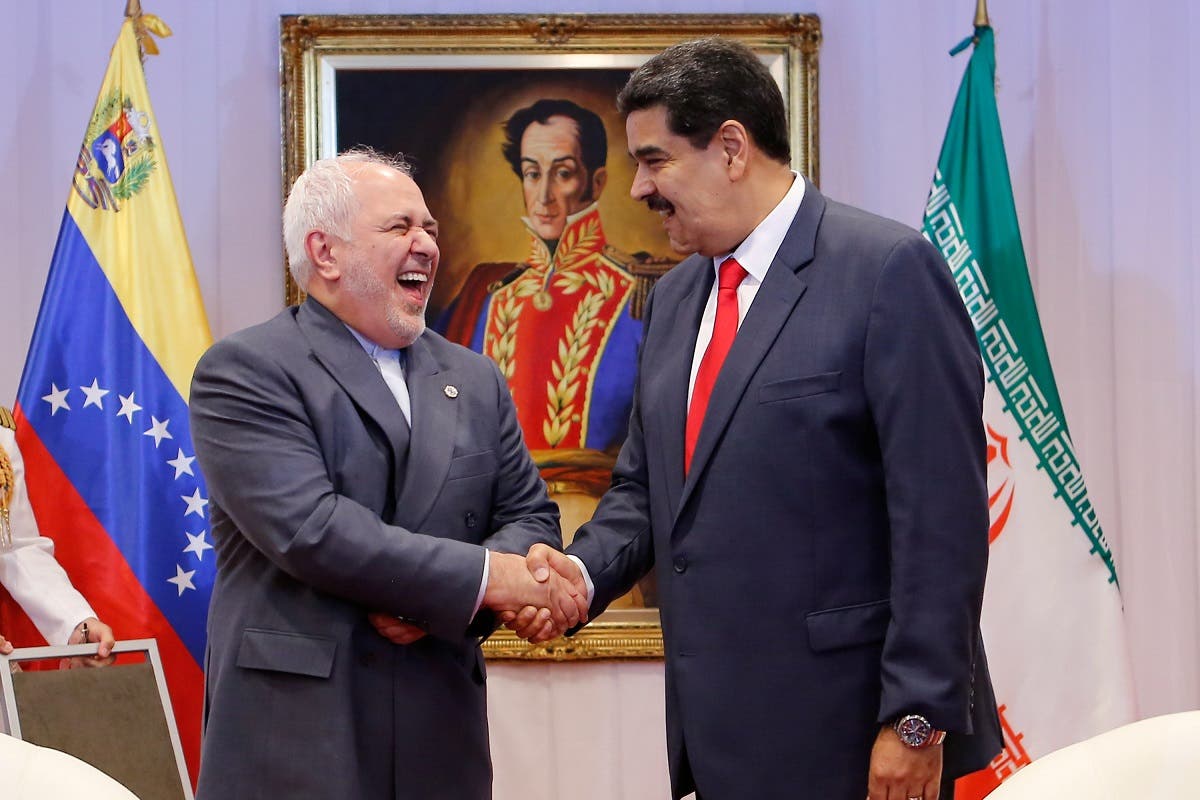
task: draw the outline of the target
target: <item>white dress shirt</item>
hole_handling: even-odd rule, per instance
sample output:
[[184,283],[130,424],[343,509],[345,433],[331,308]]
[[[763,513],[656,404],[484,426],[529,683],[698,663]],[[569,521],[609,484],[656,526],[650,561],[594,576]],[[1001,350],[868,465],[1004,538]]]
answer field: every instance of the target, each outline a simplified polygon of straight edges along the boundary
[[347,325],[348,329],[375,363],[411,428],[411,402],[404,372],[405,360],[403,351],[383,348]]

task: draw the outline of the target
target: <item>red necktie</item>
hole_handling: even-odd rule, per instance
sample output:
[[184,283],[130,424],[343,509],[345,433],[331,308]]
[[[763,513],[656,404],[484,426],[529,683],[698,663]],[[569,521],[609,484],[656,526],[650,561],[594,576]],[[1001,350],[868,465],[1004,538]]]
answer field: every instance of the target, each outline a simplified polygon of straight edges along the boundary
[[719,268],[717,306],[712,337],[702,358],[696,377],[686,423],[685,448],[685,476],[690,468],[692,457],[713,388],[721,367],[737,333],[739,312],[737,289],[748,273],[734,258],[728,258]]

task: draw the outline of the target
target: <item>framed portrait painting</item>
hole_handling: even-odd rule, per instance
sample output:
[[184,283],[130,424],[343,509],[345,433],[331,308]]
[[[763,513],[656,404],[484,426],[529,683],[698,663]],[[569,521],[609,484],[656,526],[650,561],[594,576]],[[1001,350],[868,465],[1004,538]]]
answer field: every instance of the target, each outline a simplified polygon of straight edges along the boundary
[[[441,260],[427,315],[431,328],[494,359],[509,382],[527,444],[562,514],[565,541],[589,516],[607,485],[628,421],[645,298],[654,281],[683,257],[670,249],[659,218],[628,194],[635,170],[614,99],[633,69],[667,45],[712,34],[736,38],[758,52],[780,86],[788,108],[794,169],[817,180],[817,57],[821,32],[816,16],[794,15],[661,15],[285,16],[281,18],[284,193],[311,162],[362,144],[407,159],[440,228]],[[501,629],[483,646],[488,657],[517,659],[656,658],[663,654],[655,587],[652,575],[574,636],[532,647]],[[290,305],[303,297],[284,270],[285,298]]]

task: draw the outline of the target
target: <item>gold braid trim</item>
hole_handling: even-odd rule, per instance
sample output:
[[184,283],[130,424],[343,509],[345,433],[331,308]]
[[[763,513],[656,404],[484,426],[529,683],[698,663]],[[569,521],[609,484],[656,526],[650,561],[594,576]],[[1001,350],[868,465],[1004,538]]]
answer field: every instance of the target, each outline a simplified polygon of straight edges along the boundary
[[554,259],[557,271],[569,271],[579,266],[597,252],[600,241],[599,219],[597,215],[579,226],[571,228],[564,232],[563,236],[556,249]]
[[504,378],[511,380],[515,371],[514,350],[520,315],[523,307],[516,302],[516,297],[511,293],[506,297],[501,298],[497,295],[493,303],[494,311],[495,337],[486,337],[488,354],[496,363]]
[[0,549],[10,549],[12,545],[12,536],[10,516],[10,509],[15,489],[15,471],[11,460],[4,448],[0,446]]
[[[10,510],[15,490],[15,471],[10,457],[4,448],[0,445],[0,549],[9,549],[12,545],[12,538],[10,516]],[[15,431],[16,427],[14,418],[10,410],[4,406],[0,406],[0,426]]]
[[588,293],[577,307],[570,326],[566,330],[558,346],[558,361],[552,363],[551,367],[556,383],[547,383],[547,419],[543,424],[543,434],[550,447],[556,447],[568,434],[572,425],[573,407],[581,385],[578,380],[580,367],[592,347],[588,342],[593,328],[604,323],[598,315],[607,298],[602,291]]
[[549,250],[545,242],[539,237],[535,235],[531,237],[531,249],[528,264],[534,270],[544,274],[549,269],[552,258]]

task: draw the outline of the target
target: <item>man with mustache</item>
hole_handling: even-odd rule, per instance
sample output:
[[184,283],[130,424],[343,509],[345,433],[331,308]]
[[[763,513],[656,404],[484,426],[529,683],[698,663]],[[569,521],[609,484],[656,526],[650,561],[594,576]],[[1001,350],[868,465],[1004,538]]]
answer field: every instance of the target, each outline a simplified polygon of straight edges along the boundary
[[560,547],[557,514],[524,444],[505,382],[493,362],[425,330],[424,312],[439,261],[438,227],[405,163],[363,150],[315,162],[293,185],[283,217],[291,274],[309,295],[301,305],[215,344],[198,363],[191,390],[192,432],[212,497],[212,532],[219,562],[209,615],[205,723],[198,796],[206,800],[300,796],[373,800],[490,797],[491,772],[480,639],[495,626],[491,611],[537,605],[546,636],[585,619],[586,603],[564,579],[540,585],[530,577],[523,556],[534,542]]
[[[811,797],[827,800],[931,800],[950,794],[954,777],[985,766],[1003,744],[979,632],[988,539],[982,367],[974,333],[947,266],[934,248],[912,229],[828,199],[791,168],[786,115],[780,90],[761,60],[744,45],[714,38],[672,46],[636,70],[618,97],[637,171],[630,193],[659,213],[675,250],[694,254],[658,281],[648,301],[634,408],[611,488],[564,556],[537,546],[528,559],[535,575],[564,574],[588,590],[593,617],[651,568],[658,576],[666,668],[667,738],[674,797],[727,800]],[[522,613],[511,624],[526,631]]]

